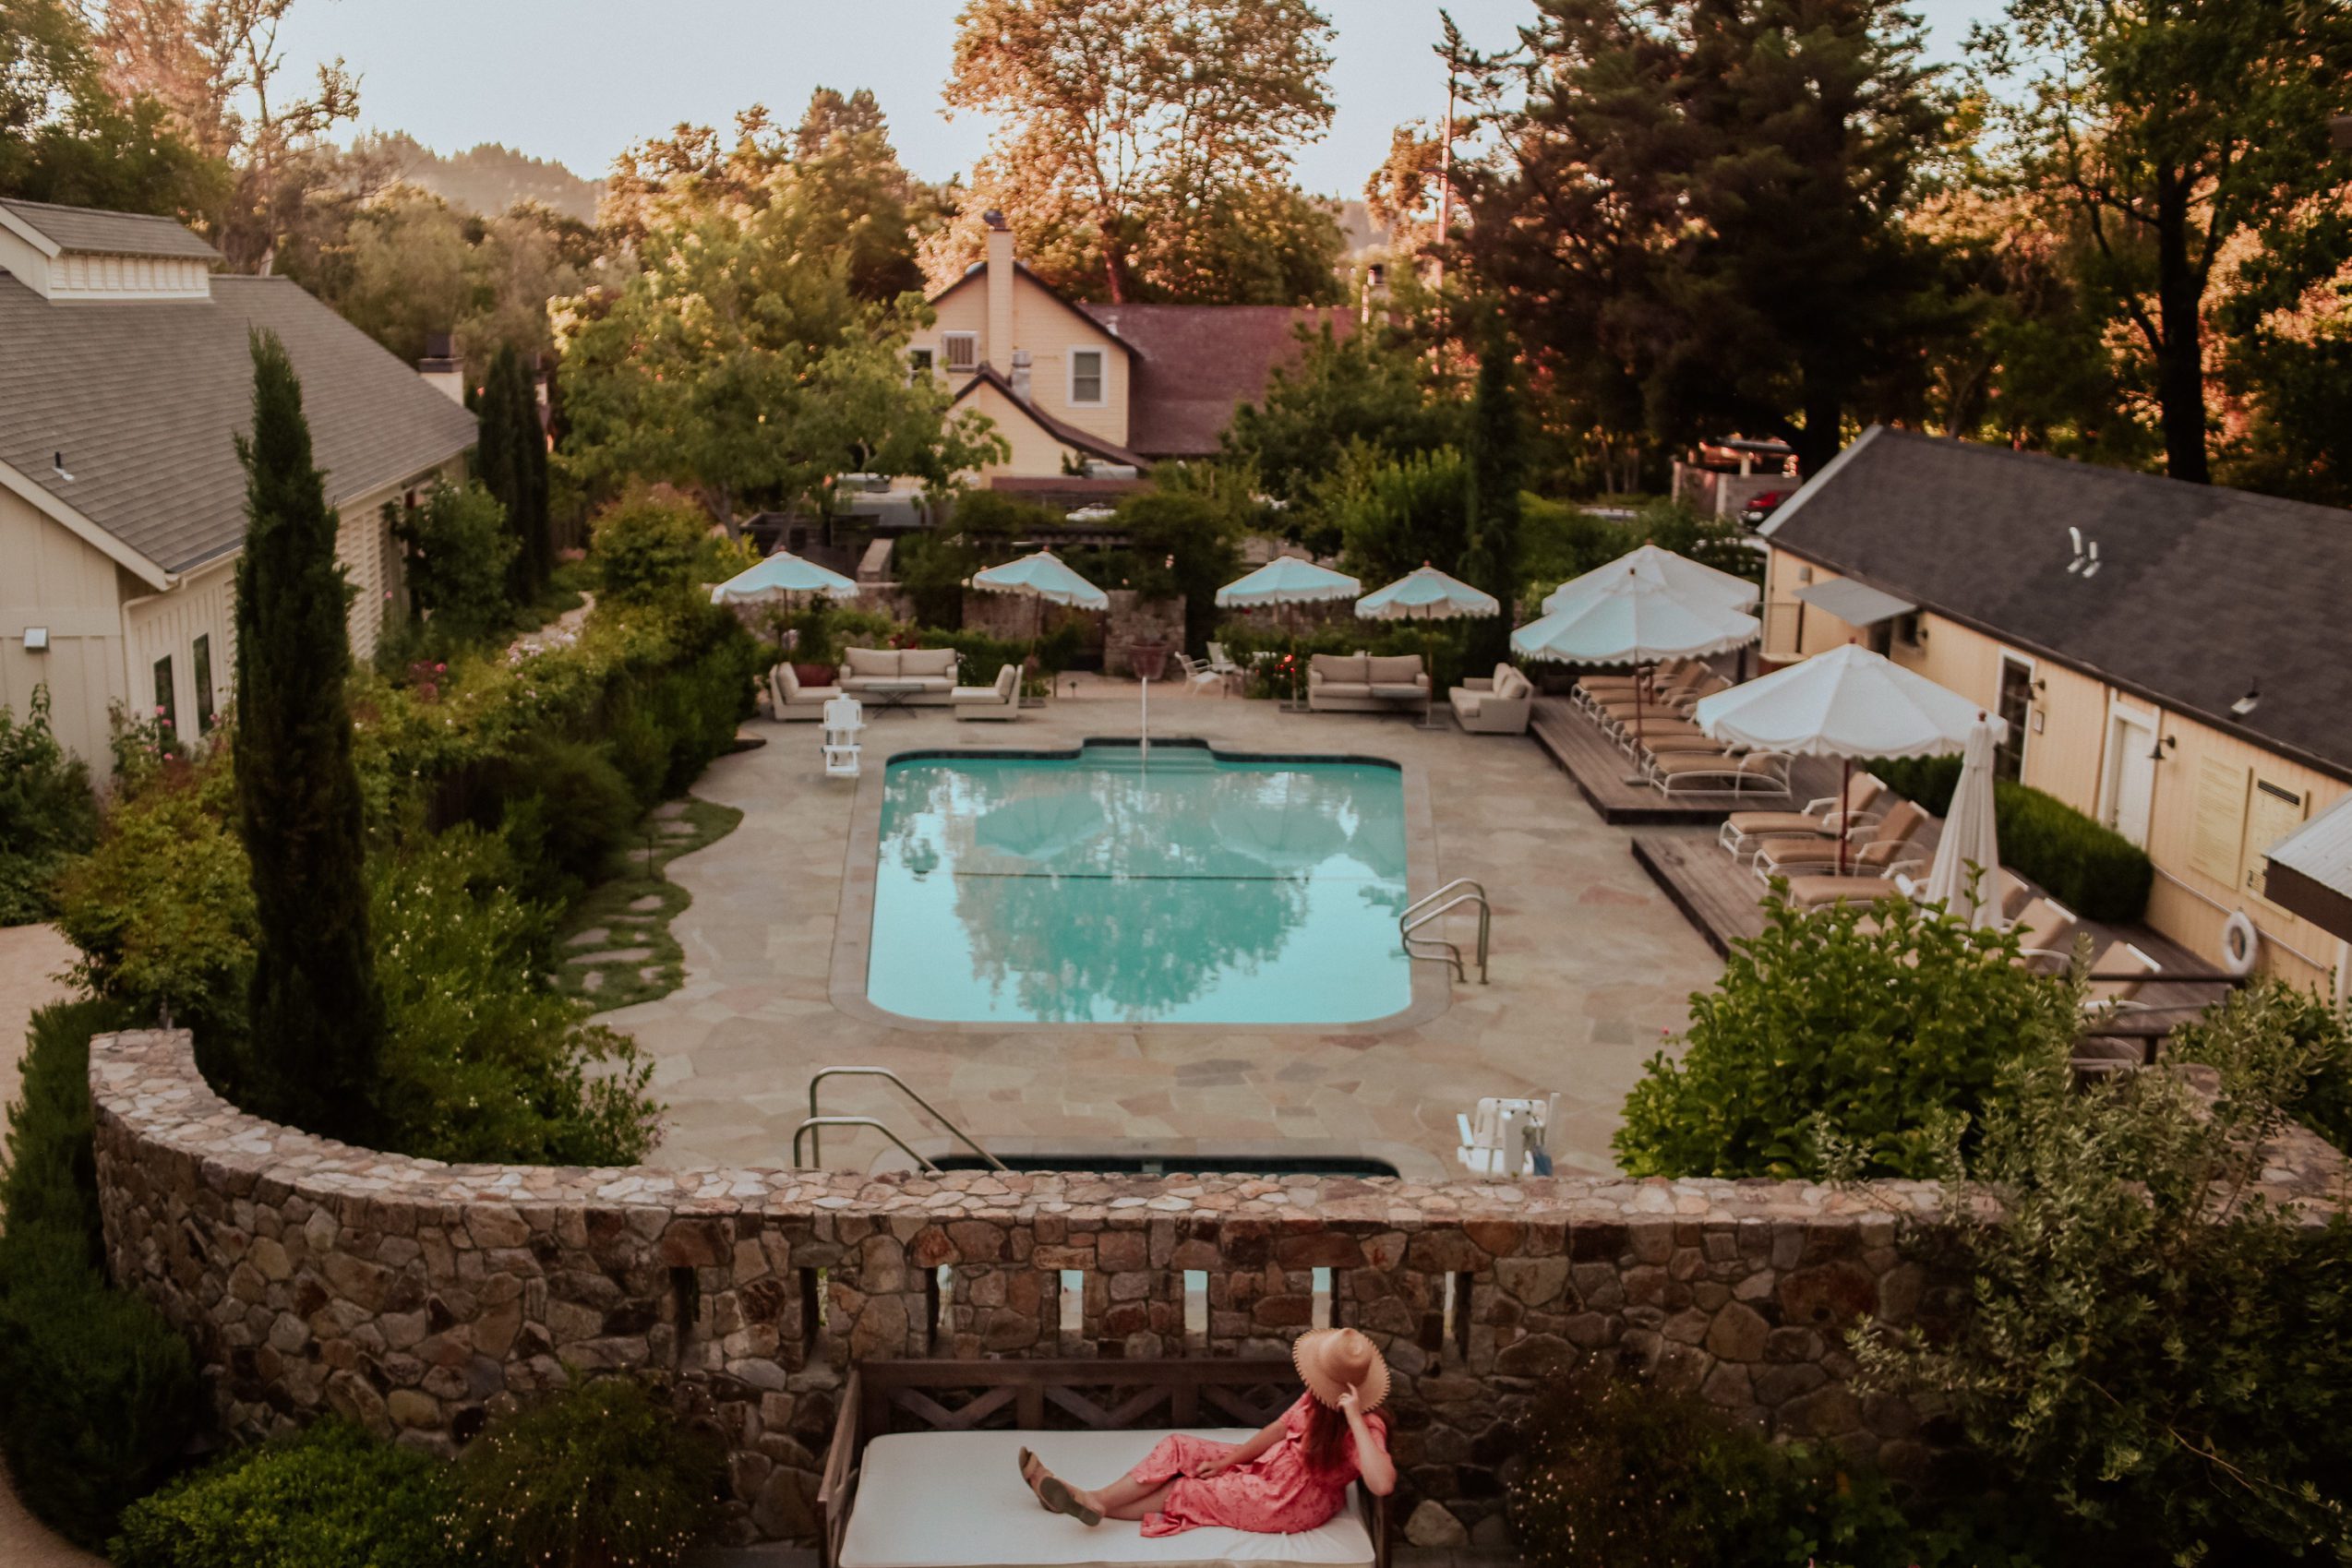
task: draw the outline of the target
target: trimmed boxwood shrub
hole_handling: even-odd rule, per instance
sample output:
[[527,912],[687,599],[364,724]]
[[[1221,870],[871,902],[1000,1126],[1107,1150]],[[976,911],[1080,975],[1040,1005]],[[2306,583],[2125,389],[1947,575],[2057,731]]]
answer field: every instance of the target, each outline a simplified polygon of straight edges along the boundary
[[133,1021],[120,1004],[89,1001],[53,1007],[35,1014],[29,1031],[21,1101],[9,1112],[5,1235],[0,1235],[0,1444],[26,1507],[71,1539],[94,1549],[105,1541],[121,1509],[165,1479],[181,1464],[202,1418],[201,1394],[187,1345],[143,1299],[108,1287],[103,1275],[87,1080],[88,1046],[92,1035]]
[[126,1508],[109,1553],[116,1568],[420,1568],[466,1561],[451,1549],[445,1521],[455,1502],[454,1474],[450,1464],[423,1453],[377,1441],[349,1423],[330,1419],[290,1439],[243,1450]]
[[[2143,915],[2154,873],[2148,855],[2118,833],[2045,792],[2004,780],[1996,782],[1996,817],[2004,863],[2085,918],[2114,923],[2136,922]],[[1961,771],[1961,760],[1955,756],[1920,759],[1881,759],[1867,765],[1890,788],[1938,816],[1946,813]]]

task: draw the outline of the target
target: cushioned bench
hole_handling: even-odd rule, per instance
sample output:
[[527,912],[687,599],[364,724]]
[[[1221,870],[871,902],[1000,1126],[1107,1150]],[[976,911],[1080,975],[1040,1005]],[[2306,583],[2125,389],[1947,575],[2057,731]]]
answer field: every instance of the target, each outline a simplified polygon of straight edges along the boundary
[[1238,1442],[1278,1416],[1298,1394],[1298,1377],[1288,1359],[1202,1359],[1195,1360],[869,1360],[854,1366],[842,1395],[819,1493],[822,1568],[1093,1568],[1097,1565],[1309,1564],[1386,1568],[1386,1503],[1353,1486],[1342,1513],[1315,1531],[1278,1535],[1206,1528],[1146,1539],[1136,1523],[1107,1520],[1093,1528],[1042,1509],[1020,1479],[1015,1456],[1024,1444],[1074,1484],[1099,1486],[1134,1466],[1171,1430]]
[[[952,649],[846,649],[837,685],[843,693],[870,700],[890,692],[894,705],[922,706],[954,703],[959,655]],[[906,684],[910,682],[921,683],[909,691]]]
[[1308,700],[1311,712],[1379,712],[1403,710],[1426,712],[1430,700],[1430,681],[1418,654],[1381,656],[1359,653],[1342,655],[1316,653],[1310,657]]

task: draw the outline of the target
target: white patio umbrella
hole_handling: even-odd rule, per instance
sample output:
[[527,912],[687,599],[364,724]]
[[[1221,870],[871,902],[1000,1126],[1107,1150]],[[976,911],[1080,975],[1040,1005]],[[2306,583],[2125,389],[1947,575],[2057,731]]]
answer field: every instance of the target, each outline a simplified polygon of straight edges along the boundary
[[1970,730],[1963,750],[1962,770],[1945,818],[1934,861],[1917,895],[1922,903],[1941,903],[1948,911],[1964,916],[1971,927],[1985,928],[1999,922],[2004,902],[1995,806],[1994,764],[1997,743],[1992,721],[1981,718]]
[[1646,544],[1612,562],[1563,583],[1543,600],[1542,608],[1548,615],[1628,571],[1662,582],[1687,600],[1717,602],[1730,609],[1746,611],[1761,598],[1759,587],[1748,580],[1692,560],[1653,544]]
[[[1356,598],[1362,592],[1358,579],[1320,566],[1303,557],[1281,556],[1217,591],[1215,604],[1227,609],[1285,606]],[[1297,675],[1293,657],[1292,700],[1296,700]]]
[[[1618,567],[1615,577],[1565,603],[1561,608],[1512,632],[1512,650],[1525,659],[1595,664],[1641,664],[1670,657],[1704,657],[1746,645],[1760,635],[1760,621],[1716,600],[1686,598],[1674,587],[1632,567]],[[1636,688],[1635,736],[1641,734],[1640,694]]]
[[[1425,563],[1420,569],[1359,600],[1355,607],[1359,618],[1384,620],[1411,620],[1424,623],[1423,663],[1434,690],[1434,642],[1425,627],[1429,621],[1461,618],[1484,618],[1503,613],[1498,599]],[[1423,727],[1435,727],[1425,713]]]
[[[1849,644],[1704,699],[1695,707],[1694,719],[1708,736],[1720,741],[1804,755],[1842,758],[1849,778],[1853,760],[1943,755],[1962,749],[1981,720],[1992,725],[1996,743],[2005,735],[2006,725],[1985,717],[1978,704],[1858,644]],[[1846,846],[1841,834],[1839,860],[1842,871]]]
[[751,603],[815,595],[844,601],[857,598],[860,589],[853,580],[788,552],[779,551],[712,589],[711,603]]
[[1021,594],[1032,598],[1037,604],[1034,636],[1042,632],[1043,605],[1050,603],[1090,610],[1107,610],[1110,599],[1104,591],[1086,581],[1050,550],[1040,550],[1001,565],[982,569],[966,580],[966,586],[977,590]]

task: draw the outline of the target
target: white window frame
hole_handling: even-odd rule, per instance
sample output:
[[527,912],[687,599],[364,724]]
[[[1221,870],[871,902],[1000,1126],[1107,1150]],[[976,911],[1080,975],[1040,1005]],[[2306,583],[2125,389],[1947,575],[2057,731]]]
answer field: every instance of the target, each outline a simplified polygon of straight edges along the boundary
[[[1074,407],[1103,407],[1108,402],[1108,350],[1098,348],[1074,348],[1068,357],[1068,405]],[[1077,389],[1080,375],[1078,366],[1081,356],[1092,355],[1096,362],[1095,378],[1098,395],[1090,399],[1079,397]]]
[[936,374],[940,352],[930,345],[911,345],[908,350],[910,374],[918,376],[932,376]]
[[[942,334],[942,355],[946,369],[951,374],[975,372],[978,366],[978,333],[973,331],[950,331]],[[957,351],[960,346],[964,352],[964,363],[959,364]]]

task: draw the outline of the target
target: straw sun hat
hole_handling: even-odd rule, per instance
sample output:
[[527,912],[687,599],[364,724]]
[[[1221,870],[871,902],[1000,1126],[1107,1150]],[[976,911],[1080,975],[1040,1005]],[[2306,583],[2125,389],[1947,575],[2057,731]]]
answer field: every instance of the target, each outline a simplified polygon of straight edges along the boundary
[[1311,1394],[1321,1404],[1337,1408],[1341,1396],[1350,1386],[1361,1386],[1361,1407],[1368,1412],[1385,1402],[1390,1388],[1390,1374],[1379,1351],[1366,1335],[1352,1328],[1314,1330],[1300,1336],[1293,1345],[1293,1364]]

